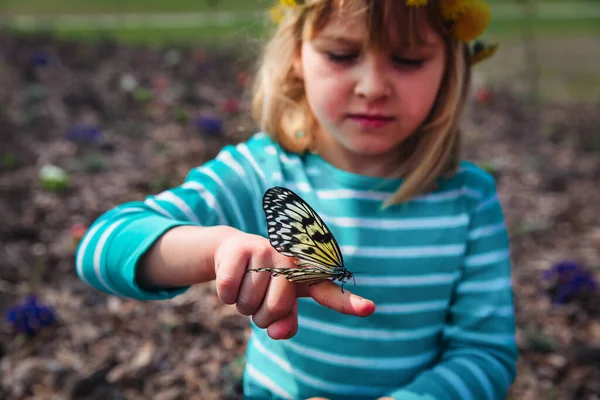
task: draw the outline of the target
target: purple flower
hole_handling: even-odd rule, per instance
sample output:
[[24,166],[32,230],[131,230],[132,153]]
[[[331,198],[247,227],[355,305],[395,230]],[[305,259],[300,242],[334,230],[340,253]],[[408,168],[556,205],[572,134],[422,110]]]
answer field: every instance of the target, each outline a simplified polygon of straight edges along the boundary
[[75,142],[96,143],[100,140],[101,132],[99,128],[95,126],[83,124],[77,124],[72,126],[71,126],[67,134],[68,139]]
[[563,261],[543,273],[543,278],[549,282],[549,286],[548,291],[552,299],[553,303],[565,304],[575,300],[580,300],[585,298],[597,289],[597,282],[592,272],[575,261]]
[[216,117],[198,116],[194,121],[194,126],[199,130],[205,134],[211,136],[222,136],[223,124],[223,120]]
[[15,305],[9,308],[5,316],[6,321],[13,326],[14,331],[18,333],[24,333],[32,336],[39,332],[42,328],[52,325],[56,319],[53,310],[49,307],[43,304],[39,304],[35,295],[29,295],[24,303]]
[[43,51],[36,51],[31,55],[30,60],[30,64],[34,67],[45,67],[49,66],[50,62],[50,55],[47,53]]

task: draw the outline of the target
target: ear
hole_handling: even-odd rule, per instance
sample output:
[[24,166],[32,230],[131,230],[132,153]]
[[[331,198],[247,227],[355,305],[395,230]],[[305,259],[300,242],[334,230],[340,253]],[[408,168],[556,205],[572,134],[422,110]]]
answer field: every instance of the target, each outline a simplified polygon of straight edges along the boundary
[[301,47],[296,53],[296,54],[293,61],[292,68],[293,71],[296,76],[301,79],[304,79],[302,63],[302,52]]

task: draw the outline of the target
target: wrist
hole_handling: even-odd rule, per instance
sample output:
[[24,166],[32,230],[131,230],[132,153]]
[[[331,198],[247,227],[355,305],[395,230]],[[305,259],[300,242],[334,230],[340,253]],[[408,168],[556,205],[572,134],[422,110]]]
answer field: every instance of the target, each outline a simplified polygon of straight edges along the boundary
[[215,279],[214,254],[218,246],[226,237],[232,233],[233,228],[226,226],[203,227],[197,226],[179,226],[169,230],[158,239],[142,259],[137,269],[136,279],[141,288],[152,290],[189,286],[194,284],[206,282]]

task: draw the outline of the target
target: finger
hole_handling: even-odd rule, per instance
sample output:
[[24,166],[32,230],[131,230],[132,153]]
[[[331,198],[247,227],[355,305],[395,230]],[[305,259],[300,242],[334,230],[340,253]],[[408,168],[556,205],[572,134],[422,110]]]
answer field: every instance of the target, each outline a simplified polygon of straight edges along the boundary
[[298,297],[311,297],[320,304],[326,307],[337,311],[344,314],[364,317],[372,314],[375,310],[375,305],[372,301],[356,295],[345,289],[342,294],[341,287],[330,281],[324,281],[315,285],[303,284],[299,285],[297,293]]
[[258,272],[250,271],[245,274],[241,283],[236,302],[236,309],[243,315],[249,316],[253,314],[258,310],[262,303],[272,275],[268,272]]
[[288,314],[292,308],[296,299],[296,285],[288,281],[283,276],[271,278],[265,297],[260,307],[253,315],[253,322],[259,327],[264,329],[276,321],[280,320]]
[[271,338],[276,340],[289,339],[294,336],[297,332],[298,326],[298,318],[297,314],[298,310],[298,304],[296,299],[294,304],[287,316],[280,320],[276,321],[270,325],[267,329],[267,333]]
[[217,294],[220,300],[226,304],[235,304],[237,300],[240,286],[246,272],[246,266],[250,258],[246,252],[230,252],[219,256],[215,265],[215,273],[216,275],[215,282]]

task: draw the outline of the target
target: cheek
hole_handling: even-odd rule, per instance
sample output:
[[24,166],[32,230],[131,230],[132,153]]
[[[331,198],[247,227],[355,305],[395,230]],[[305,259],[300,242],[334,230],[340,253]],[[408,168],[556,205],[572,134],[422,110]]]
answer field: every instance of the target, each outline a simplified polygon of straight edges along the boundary
[[438,76],[434,75],[426,75],[413,80],[408,81],[402,89],[401,93],[410,93],[409,98],[404,101],[405,112],[416,117],[421,117],[425,114],[428,114],[436,99],[440,80]]
[[306,88],[309,103],[317,117],[330,121],[338,120],[343,112],[345,101],[347,97],[347,93],[344,88],[339,79],[329,79],[325,76],[319,74],[319,70],[314,72],[316,73],[307,80],[311,83]]

